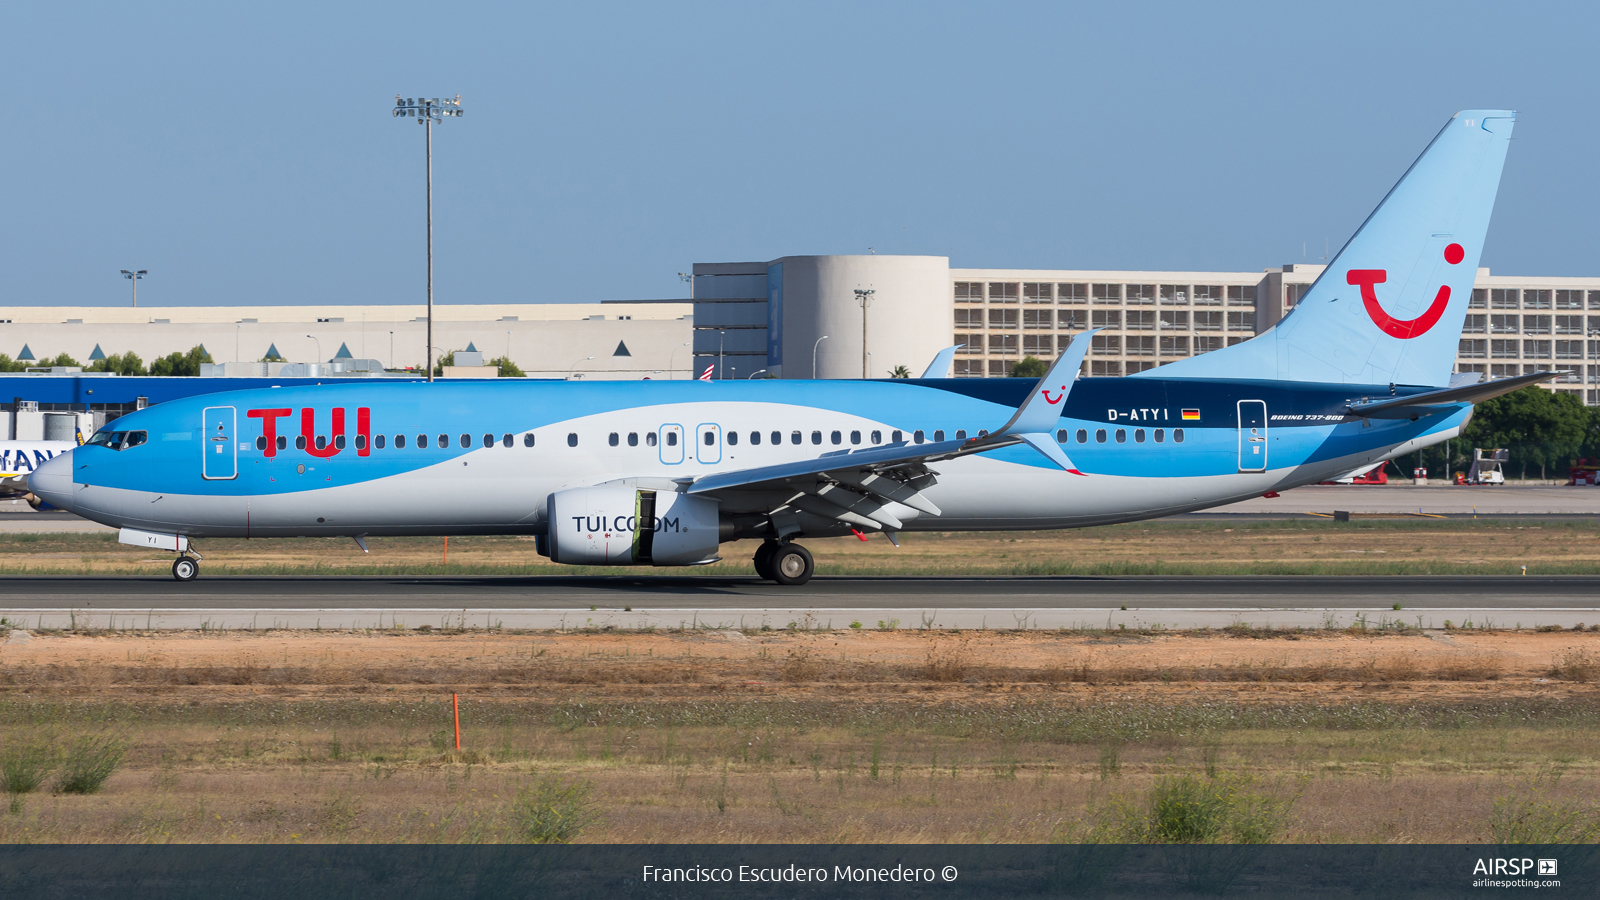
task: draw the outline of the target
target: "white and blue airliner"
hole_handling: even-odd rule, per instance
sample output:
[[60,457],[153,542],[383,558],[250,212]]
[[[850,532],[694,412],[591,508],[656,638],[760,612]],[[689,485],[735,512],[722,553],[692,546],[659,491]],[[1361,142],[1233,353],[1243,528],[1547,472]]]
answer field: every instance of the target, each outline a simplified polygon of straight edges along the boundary
[[910,380],[550,383],[513,381],[348,384],[225,392],[168,402],[121,417],[80,448],[42,464],[27,480],[33,493],[52,505],[121,529],[122,541],[175,552],[174,576],[187,582],[198,574],[197,538],[349,536],[364,547],[366,536],[535,534],[538,551],[566,564],[691,566],[715,562],[725,541],[760,538],[755,569],[780,584],[803,584],[814,570],[801,538],[899,532],[1068,528],[1132,521],[1198,510],[1336,477],[1456,436],[1469,421],[1474,403],[1554,376],[1542,373],[1484,383],[1451,372],[1515,117],[1511,111],[1471,110],[1453,116],[1286,318],[1252,340],[1125,378],[1078,377],[1091,332],[1079,335],[1040,381],[928,378]]

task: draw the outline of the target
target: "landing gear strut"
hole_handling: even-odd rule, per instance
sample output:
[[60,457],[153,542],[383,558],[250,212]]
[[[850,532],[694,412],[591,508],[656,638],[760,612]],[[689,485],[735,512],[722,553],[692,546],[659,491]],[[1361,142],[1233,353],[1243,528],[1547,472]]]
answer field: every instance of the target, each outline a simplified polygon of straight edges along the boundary
[[186,582],[193,581],[199,574],[199,559],[187,556],[180,556],[175,561],[172,568],[173,577],[180,582]]
[[757,571],[765,578],[787,586],[799,586],[809,581],[814,572],[814,562],[810,553],[800,545],[786,542],[780,543],[768,542],[756,554]]

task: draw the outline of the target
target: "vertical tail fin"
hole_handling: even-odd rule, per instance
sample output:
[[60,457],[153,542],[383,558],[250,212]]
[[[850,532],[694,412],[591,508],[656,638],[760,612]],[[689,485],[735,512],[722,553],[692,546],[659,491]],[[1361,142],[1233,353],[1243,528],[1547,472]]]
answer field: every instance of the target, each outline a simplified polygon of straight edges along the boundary
[[1246,342],[1149,371],[1151,377],[1247,377],[1337,383],[1444,385],[1449,379],[1515,119],[1514,111],[1467,109],[1452,118],[1337,255],[1291,313],[1271,329]]

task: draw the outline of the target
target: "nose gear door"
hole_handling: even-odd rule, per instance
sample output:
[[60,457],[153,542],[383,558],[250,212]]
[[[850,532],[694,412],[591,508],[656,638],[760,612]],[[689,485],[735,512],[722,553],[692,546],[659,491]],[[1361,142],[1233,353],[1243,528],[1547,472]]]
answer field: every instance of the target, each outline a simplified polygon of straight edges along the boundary
[[202,475],[205,480],[230,480],[237,477],[236,407],[222,407],[208,407],[203,410],[202,442],[203,446]]

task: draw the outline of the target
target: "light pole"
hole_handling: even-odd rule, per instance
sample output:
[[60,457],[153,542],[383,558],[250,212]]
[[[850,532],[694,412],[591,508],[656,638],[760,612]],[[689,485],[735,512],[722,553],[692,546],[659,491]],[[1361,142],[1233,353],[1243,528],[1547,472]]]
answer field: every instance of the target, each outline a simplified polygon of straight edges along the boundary
[[870,289],[855,289],[855,294],[863,311],[863,358],[863,370],[862,374],[863,380],[869,376],[870,355],[868,351],[868,310],[874,290]]
[[719,348],[718,371],[718,380],[722,379],[724,376],[723,362],[724,356],[723,350],[725,337],[725,331],[719,331]]
[[814,343],[813,354],[813,364],[812,379],[815,380],[817,376],[817,354],[818,348],[823,340],[829,339],[829,335],[823,335]]
[[[674,370],[673,365],[675,362],[675,355],[678,348],[675,347],[669,357],[669,364],[667,372],[670,381],[672,379]],[[691,342],[685,342],[680,345],[686,347],[691,346]],[[690,373],[692,377],[692,369]]]
[[689,286],[691,303],[694,299],[694,287],[693,274],[680,272],[677,274],[681,281],[687,283]]
[[132,283],[132,306],[137,308],[137,281],[146,276],[148,270],[121,270],[121,274]]
[[426,363],[427,381],[433,382],[432,329],[433,297],[432,221],[431,125],[440,122],[446,117],[460,117],[462,113],[460,94],[453,99],[427,98],[403,98],[397,94],[392,116],[414,118],[425,127],[427,203],[426,207],[427,229],[427,358]]
[[768,369],[764,368],[758,370],[754,372],[749,376],[747,376],[747,380],[752,380],[755,376],[768,371]]
[[391,338],[391,350],[389,364],[390,369],[394,369],[394,331],[390,329],[389,333]]
[[582,359],[576,360],[569,369],[569,381],[573,376],[575,371],[576,365],[584,361],[588,361],[596,358],[593,356],[589,356]]
[[320,340],[310,334],[305,335],[316,342],[317,350],[317,354],[319,365],[321,360]]

